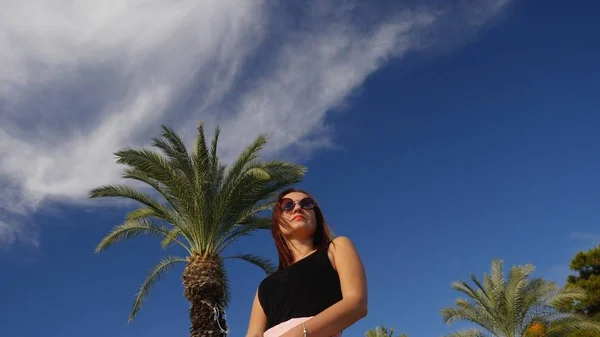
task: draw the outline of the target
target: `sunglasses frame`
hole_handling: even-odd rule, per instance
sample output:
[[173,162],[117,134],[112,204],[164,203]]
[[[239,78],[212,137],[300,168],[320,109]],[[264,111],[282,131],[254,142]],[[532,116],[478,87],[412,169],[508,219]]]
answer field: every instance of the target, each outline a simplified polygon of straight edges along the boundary
[[[300,205],[301,208],[305,210],[310,210],[314,209],[317,205],[317,201],[313,198],[309,197],[305,197],[298,201],[296,201],[290,198],[285,198],[281,199],[278,203],[279,206],[282,211],[287,212],[293,211],[294,207],[295,209],[296,204]],[[288,210],[283,207],[282,202],[285,200],[290,200],[292,204],[293,202],[293,206],[292,208]],[[311,208],[307,208],[302,205],[302,202],[307,199],[312,201],[313,205]]]

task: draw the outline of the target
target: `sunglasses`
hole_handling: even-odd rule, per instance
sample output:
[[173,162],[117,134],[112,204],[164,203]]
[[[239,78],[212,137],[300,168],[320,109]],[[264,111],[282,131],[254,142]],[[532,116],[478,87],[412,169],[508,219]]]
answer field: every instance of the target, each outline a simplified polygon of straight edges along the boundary
[[316,201],[311,198],[307,197],[302,199],[298,202],[295,201],[290,198],[285,198],[280,201],[279,200],[279,205],[283,211],[287,212],[292,211],[295,207],[296,204],[299,203],[300,207],[305,210],[309,210],[313,209],[316,205]]

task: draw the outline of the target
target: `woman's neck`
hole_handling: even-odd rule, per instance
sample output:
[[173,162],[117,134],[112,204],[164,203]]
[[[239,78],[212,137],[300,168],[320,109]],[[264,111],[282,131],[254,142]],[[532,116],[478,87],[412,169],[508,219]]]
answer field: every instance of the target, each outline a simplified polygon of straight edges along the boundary
[[307,238],[305,239],[291,239],[288,241],[291,250],[294,257],[294,261],[298,261],[309,254],[314,251],[313,238]]

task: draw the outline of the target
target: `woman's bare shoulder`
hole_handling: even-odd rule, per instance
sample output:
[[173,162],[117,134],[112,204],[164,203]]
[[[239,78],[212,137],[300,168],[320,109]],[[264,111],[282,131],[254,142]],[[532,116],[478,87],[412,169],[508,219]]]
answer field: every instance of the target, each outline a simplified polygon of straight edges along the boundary
[[335,253],[340,250],[345,250],[349,249],[352,250],[356,250],[354,245],[351,239],[345,236],[338,236],[331,241],[330,250],[334,253]]
[[338,261],[339,262],[348,256],[348,252],[351,255],[355,255],[356,251],[355,247],[351,239],[345,236],[338,236],[332,240],[329,248],[328,255],[332,263],[333,267],[337,270],[336,256]]

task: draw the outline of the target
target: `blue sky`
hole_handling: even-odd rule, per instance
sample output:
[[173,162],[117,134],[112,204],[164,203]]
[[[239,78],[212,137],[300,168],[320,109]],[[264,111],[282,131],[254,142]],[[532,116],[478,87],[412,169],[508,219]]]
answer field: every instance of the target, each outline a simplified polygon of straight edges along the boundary
[[[0,42],[0,61],[11,66],[0,77],[0,247],[0,332],[4,337],[71,336],[186,336],[188,329],[187,305],[180,280],[181,267],[157,283],[134,322],[126,324],[134,296],[150,268],[165,255],[154,238],[139,238],[94,256],[93,247],[121,219],[130,205],[98,204],[84,198],[89,188],[118,180],[119,167],[113,163],[112,152],[124,145],[142,144],[157,134],[160,123],[168,123],[190,138],[199,119],[223,125],[223,157],[230,158],[260,130],[273,135],[264,155],[294,159],[308,166],[309,172],[301,186],[315,193],[335,233],[351,237],[365,262],[369,286],[369,315],[345,332],[345,336],[363,336],[365,330],[383,323],[411,336],[439,336],[454,329],[443,324],[439,311],[459,295],[450,288],[451,281],[488,271],[492,258],[503,258],[506,265],[534,263],[537,275],[563,283],[573,254],[599,243],[600,125],[598,20],[599,5],[592,1],[482,2],[473,8],[422,2],[410,12],[386,1],[365,7],[330,8],[316,3],[304,9],[222,1],[201,7],[194,1],[182,1],[179,8],[158,0],[133,14],[130,1],[117,8],[102,7],[81,17],[80,7],[63,8],[65,17],[50,16],[53,8],[43,2],[35,14],[42,31],[26,20],[1,20],[14,38]],[[232,336],[244,336],[255,288],[264,276],[257,268],[240,261],[227,264],[233,298],[227,312]],[[229,252],[253,252],[276,258],[274,247],[267,232],[239,241]],[[13,19],[28,11],[14,4]],[[154,14],[161,9],[171,9],[166,16]]]

